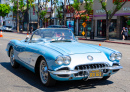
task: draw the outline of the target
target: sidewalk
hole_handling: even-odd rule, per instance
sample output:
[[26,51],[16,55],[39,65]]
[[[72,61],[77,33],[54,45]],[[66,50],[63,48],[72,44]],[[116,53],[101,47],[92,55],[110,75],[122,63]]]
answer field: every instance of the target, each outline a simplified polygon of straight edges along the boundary
[[78,37],[79,40],[94,41],[98,41],[103,42],[113,43],[122,44],[130,45],[130,38],[129,36],[128,40],[124,40],[116,39],[112,39],[110,38],[109,40],[105,40],[107,39],[105,38],[94,37],[94,39],[90,39],[90,37],[87,37],[87,39],[84,38],[84,36],[75,36]]

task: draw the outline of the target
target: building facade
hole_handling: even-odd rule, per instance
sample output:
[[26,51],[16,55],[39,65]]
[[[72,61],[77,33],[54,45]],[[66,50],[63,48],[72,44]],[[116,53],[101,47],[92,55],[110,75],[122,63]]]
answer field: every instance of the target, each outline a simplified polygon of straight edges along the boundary
[[[130,37],[130,0],[127,1],[129,2],[126,2],[126,4],[113,16],[109,29],[109,34],[110,38],[119,38],[123,37],[121,36],[121,32],[123,27],[127,27],[129,32],[128,31]],[[98,0],[94,0],[94,7],[93,5],[94,13],[94,21],[95,29],[94,27],[95,35],[95,36],[100,37],[106,37],[106,16],[105,11],[101,9],[101,5]],[[114,0],[107,0],[107,10],[113,10],[113,7],[114,3],[113,5]],[[125,0],[121,0],[122,2]]]

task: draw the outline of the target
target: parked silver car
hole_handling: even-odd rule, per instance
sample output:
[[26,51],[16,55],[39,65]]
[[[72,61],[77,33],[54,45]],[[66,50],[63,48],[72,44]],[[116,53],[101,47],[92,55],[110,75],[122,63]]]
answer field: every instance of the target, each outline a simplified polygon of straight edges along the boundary
[[0,29],[3,31],[12,31],[12,26],[4,26]]

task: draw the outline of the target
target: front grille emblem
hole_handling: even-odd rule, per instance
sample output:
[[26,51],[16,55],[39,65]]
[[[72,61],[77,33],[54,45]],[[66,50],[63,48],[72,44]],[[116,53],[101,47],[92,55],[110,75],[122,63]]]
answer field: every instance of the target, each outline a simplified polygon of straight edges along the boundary
[[93,57],[89,55],[88,57],[87,55],[87,59],[91,61],[93,60]]

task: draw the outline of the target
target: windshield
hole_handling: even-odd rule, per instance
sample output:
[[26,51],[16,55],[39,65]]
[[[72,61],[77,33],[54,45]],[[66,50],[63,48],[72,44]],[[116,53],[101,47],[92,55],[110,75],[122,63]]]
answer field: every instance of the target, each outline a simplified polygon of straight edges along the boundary
[[75,38],[71,30],[67,29],[39,29],[35,31],[31,39],[31,42],[40,42],[38,41],[42,42],[40,41],[48,42],[46,41],[54,42],[67,41],[67,42],[70,41],[75,40]]

